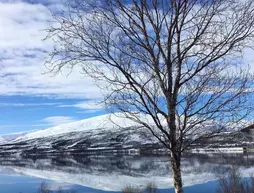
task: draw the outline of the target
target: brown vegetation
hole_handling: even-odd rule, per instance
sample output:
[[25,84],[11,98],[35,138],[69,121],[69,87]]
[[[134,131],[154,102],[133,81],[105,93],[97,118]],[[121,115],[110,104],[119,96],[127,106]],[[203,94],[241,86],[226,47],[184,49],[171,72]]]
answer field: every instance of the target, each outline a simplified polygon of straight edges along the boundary
[[62,187],[58,187],[58,190],[57,191],[53,191],[52,189],[47,182],[41,182],[40,187],[38,189],[37,193],[76,193],[76,191],[74,190],[63,190]]
[[131,186],[126,186],[122,191],[122,193],[159,193],[159,190],[158,190],[156,185],[153,183],[148,183],[146,187],[142,189],[142,188]]

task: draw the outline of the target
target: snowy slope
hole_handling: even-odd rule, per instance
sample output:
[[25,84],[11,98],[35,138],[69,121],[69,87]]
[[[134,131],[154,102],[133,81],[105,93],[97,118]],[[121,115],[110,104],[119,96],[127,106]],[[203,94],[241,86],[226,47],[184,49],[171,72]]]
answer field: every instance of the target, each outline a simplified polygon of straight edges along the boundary
[[2,136],[0,136],[0,143],[3,143],[8,141]]
[[27,135],[29,132],[17,132],[19,133],[15,133],[0,135],[0,143],[4,143],[15,140],[20,137]]
[[[1,137],[5,139],[7,141],[11,141],[23,136],[27,135],[27,134],[31,132],[17,132],[19,133],[14,133],[1,135]],[[33,132],[35,131],[30,131]]]
[[[103,129],[105,131],[116,131],[122,128],[136,127],[141,126],[129,119],[123,117],[125,116],[120,113],[116,114],[108,114],[94,117],[78,121],[60,125],[41,130],[39,130],[27,133],[21,133],[20,136],[14,134],[14,136],[11,140],[19,141],[32,139],[49,137],[68,133],[73,132],[87,132],[91,131],[95,133],[99,132]],[[195,127],[194,132],[190,131],[193,137],[198,136],[202,134],[208,133],[213,130],[220,127],[219,123],[212,121],[214,122],[206,122],[198,127],[200,128]],[[148,123],[150,125],[154,124],[150,117],[141,114],[139,118],[144,122]],[[162,125],[166,125],[166,121],[161,116]],[[2,136],[3,137],[6,139],[6,137]],[[0,140],[1,143],[1,137]]]
[[118,129],[120,125],[122,128],[131,127],[137,125],[137,124],[128,119],[120,117],[120,114],[116,115],[111,114],[107,114],[105,115],[99,116],[86,119],[78,121],[65,124],[63,124],[46,129],[33,132],[27,134],[23,136],[17,138],[16,140],[20,141],[21,140],[25,140],[39,138],[48,137],[56,135],[63,134],[71,132],[86,131],[98,130],[98,131],[102,129],[107,130],[111,130]]
[[[155,147],[160,148],[161,144],[158,144],[158,140],[154,137],[148,129],[141,128],[134,122],[125,118],[121,118],[121,114],[109,114],[100,116],[60,125],[46,129],[31,132],[8,141],[0,141],[0,154],[23,154],[21,155],[56,154],[66,153],[75,154],[79,153],[92,154],[96,154],[98,151],[110,153],[117,152],[123,153],[139,149],[147,149],[149,150]],[[144,121],[149,122],[149,119],[143,116]]]

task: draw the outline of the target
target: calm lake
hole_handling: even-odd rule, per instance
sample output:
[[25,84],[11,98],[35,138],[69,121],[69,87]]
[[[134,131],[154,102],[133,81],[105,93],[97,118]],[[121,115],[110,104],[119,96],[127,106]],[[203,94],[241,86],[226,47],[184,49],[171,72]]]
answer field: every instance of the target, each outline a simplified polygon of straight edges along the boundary
[[[76,156],[32,157],[26,158],[20,157],[4,158],[0,158],[0,193],[36,193],[42,181],[46,182],[53,190],[57,190],[59,186],[66,190],[72,189],[79,193],[86,193],[120,192],[126,185],[139,186],[144,186],[150,182],[156,183],[162,193],[166,192],[173,193],[171,172],[167,156],[128,156],[124,155],[112,156],[107,155],[105,156]],[[219,176],[227,173],[233,165],[239,168],[244,178],[254,172],[254,154],[190,154],[184,156],[182,163],[183,179],[186,193],[214,193],[218,184],[217,180]]]

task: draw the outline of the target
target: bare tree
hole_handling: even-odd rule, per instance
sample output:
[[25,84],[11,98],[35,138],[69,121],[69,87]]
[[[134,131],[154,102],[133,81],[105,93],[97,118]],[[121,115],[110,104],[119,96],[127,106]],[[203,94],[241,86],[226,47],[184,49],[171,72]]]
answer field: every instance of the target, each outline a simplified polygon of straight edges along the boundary
[[39,187],[37,192],[40,193],[52,193],[52,192],[49,185],[47,185],[49,184],[45,182],[41,182],[40,187]]
[[249,179],[247,179],[243,177],[242,176],[238,169],[234,167],[232,167],[232,168],[228,174],[227,176],[222,176],[219,181],[219,184],[217,188],[216,193],[253,193],[254,189],[254,178],[251,174]]
[[174,182],[175,193],[183,193],[180,165],[182,152],[192,144],[203,138],[222,131],[226,127],[247,117],[252,110],[250,96],[252,94],[253,76],[248,67],[242,59],[242,52],[247,48],[251,48],[253,42],[254,28],[254,2],[250,0],[99,0],[73,0],[67,2],[65,10],[53,14],[57,24],[48,29],[48,39],[53,39],[56,45],[51,54],[51,58],[47,63],[47,67],[54,73],[58,73],[65,67],[73,68],[78,65],[82,66],[84,74],[94,78],[97,84],[105,92],[105,105],[115,112],[123,112],[117,115],[130,119],[149,131],[170,151]]
[[122,191],[122,193],[159,193],[159,190],[158,190],[156,185],[154,183],[150,183],[148,184],[147,184],[145,188],[134,187],[130,186],[126,186]]
[[53,191],[51,190],[52,188],[47,182],[43,181],[42,183],[41,181],[40,187],[39,187],[37,192],[40,193],[55,193],[53,192],[60,193],[76,193],[76,191],[71,189],[69,190],[63,190],[62,187],[59,186],[57,190],[58,191]]

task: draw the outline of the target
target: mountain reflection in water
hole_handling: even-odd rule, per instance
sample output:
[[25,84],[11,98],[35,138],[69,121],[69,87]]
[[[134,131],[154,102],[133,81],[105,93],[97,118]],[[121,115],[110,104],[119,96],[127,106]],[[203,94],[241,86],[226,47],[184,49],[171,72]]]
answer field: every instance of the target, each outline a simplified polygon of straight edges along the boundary
[[[20,157],[0,158],[0,189],[9,184],[8,179],[14,176],[15,185],[30,182],[36,184],[34,188],[26,191],[27,193],[34,192],[38,187],[40,182],[50,180],[55,185],[60,184],[60,186],[73,187],[77,189],[84,187],[82,191],[83,193],[85,188],[89,188],[88,192],[92,192],[112,191],[121,191],[126,185],[139,186],[144,186],[150,182],[157,184],[158,188],[163,189],[173,188],[173,185],[168,156],[125,156],[121,155],[115,156],[91,156],[87,157],[78,156],[63,155],[51,157],[44,156],[42,157]],[[183,181],[185,187],[191,186],[188,192],[192,193],[191,189],[200,189],[210,187],[211,192],[215,189],[216,182],[208,182],[215,181],[219,176],[228,172],[232,165],[239,167],[243,176],[247,176],[254,171],[254,154],[228,154],[224,155],[218,154],[189,154],[184,156],[182,163]],[[195,187],[196,184],[203,184],[205,185]],[[16,190],[17,193],[22,191]]]

